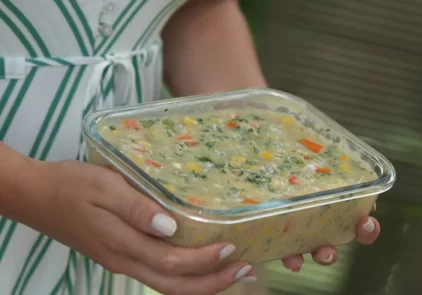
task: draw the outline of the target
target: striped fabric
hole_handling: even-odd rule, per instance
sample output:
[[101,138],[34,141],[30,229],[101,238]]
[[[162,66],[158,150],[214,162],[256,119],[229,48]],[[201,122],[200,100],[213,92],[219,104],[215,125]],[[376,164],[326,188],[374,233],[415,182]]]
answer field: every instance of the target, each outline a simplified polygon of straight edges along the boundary
[[[111,1],[95,0],[1,0],[0,5],[0,125],[0,140],[20,152],[33,158],[49,161],[84,158],[86,146],[81,135],[81,120],[94,110],[122,105],[133,104],[158,99],[160,95],[162,70],[161,42],[159,34],[168,17],[182,4],[184,0],[115,0]],[[83,256],[38,232],[0,216],[0,295],[39,294],[143,294],[142,284],[125,277],[113,275]]]

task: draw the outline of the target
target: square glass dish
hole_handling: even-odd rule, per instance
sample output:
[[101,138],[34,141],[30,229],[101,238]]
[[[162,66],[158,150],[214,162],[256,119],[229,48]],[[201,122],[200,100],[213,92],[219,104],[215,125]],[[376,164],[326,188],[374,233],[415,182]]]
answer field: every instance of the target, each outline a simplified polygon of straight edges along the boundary
[[[172,99],[133,106],[116,108],[97,112],[87,117],[83,126],[84,136],[88,144],[88,158],[91,163],[111,168],[125,177],[132,186],[161,205],[176,219],[178,226],[175,235],[166,239],[172,244],[184,247],[198,247],[215,242],[228,241],[236,245],[236,250],[225,263],[235,260],[244,260],[254,264],[312,251],[323,245],[338,245],[350,242],[354,238],[356,223],[369,214],[379,194],[391,188],[395,180],[395,170],[386,158],[304,100],[284,92],[268,89],[244,89],[234,91]],[[196,145],[207,145],[207,156],[197,157],[202,168],[211,169],[203,173],[191,167],[188,175],[183,173],[185,182],[200,183],[197,195],[211,194],[205,198],[221,200],[208,206],[203,199],[193,202],[183,196],[182,181],[171,177],[159,179],[150,171],[167,168],[147,159],[142,143],[136,143],[139,159],[131,156],[110,139],[123,125],[129,129],[126,139],[135,142],[134,138],[156,123],[179,117],[191,124],[184,132],[198,128],[203,132],[210,132],[205,126],[210,126],[222,133],[216,137],[217,146],[225,143],[236,130],[245,131],[246,136],[237,138],[240,143],[226,145],[226,151],[239,151],[252,142],[248,136],[259,139],[260,133],[276,132],[263,146],[272,146],[272,153],[260,151],[255,146],[250,149],[256,152],[256,158],[249,160],[250,154],[244,154],[248,167],[240,172],[234,164],[217,165],[218,158],[209,159],[209,150],[215,150],[214,145],[204,141],[207,135],[202,135],[194,145],[191,141],[179,143],[171,131],[167,134],[169,143],[162,142],[162,148],[174,143],[185,149],[193,148],[202,151]],[[232,176],[235,184],[244,184],[247,190],[236,189],[230,200],[213,196],[228,188],[215,179],[224,181]],[[313,140],[320,140],[321,146],[312,141],[292,140],[289,150],[282,149],[289,143],[283,141],[292,129],[291,137],[301,132],[308,132]],[[360,177],[358,169],[354,178],[349,177],[350,168],[340,161],[345,161],[369,173],[370,178]],[[335,173],[328,168],[315,167],[315,163],[329,163],[334,167],[343,167],[348,171]],[[231,120],[209,124],[212,114],[231,115]],[[277,123],[264,123],[278,116],[282,120],[288,119],[277,134]],[[173,170],[181,169],[186,163],[167,163],[164,155],[162,165],[173,165]],[[323,145],[335,146],[342,155],[332,155],[333,151]],[[274,174],[270,177],[258,176],[256,171]],[[249,121],[236,114],[238,113],[255,119]],[[151,167],[142,166],[137,160],[149,163]],[[221,130],[220,125],[228,128],[237,127],[230,130]],[[111,131],[106,137],[102,131],[106,129]],[[295,180],[303,177],[303,185]],[[323,180],[338,180],[337,184]],[[253,196],[245,196],[254,189]],[[296,157],[289,156],[289,152],[295,153]],[[275,169],[268,172],[268,166]],[[272,165],[278,161],[282,165]],[[259,201],[253,198],[260,195]],[[241,129],[247,123],[248,128]],[[260,166],[260,161],[267,161]],[[206,179],[213,183],[206,184]],[[280,186],[274,187],[274,182]]]

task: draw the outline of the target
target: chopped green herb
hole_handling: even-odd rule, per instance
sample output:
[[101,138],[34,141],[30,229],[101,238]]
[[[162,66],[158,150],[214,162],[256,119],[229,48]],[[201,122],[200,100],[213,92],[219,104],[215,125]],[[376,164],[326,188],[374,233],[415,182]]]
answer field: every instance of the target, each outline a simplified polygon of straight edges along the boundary
[[255,146],[254,145],[253,149],[256,154],[260,153],[259,152],[259,148]]
[[262,120],[262,118],[256,115],[251,116],[256,120]]
[[172,127],[174,126],[174,122],[172,120],[168,119],[165,119],[162,121],[162,125],[163,124],[171,128]]
[[207,176],[205,174],[197,173],[196,171],[192,170],[193,175],[197,178],[205,179]]
[[196,119],[199,124],[203,124],[204,122],[204,120],[202,118],[198,118]]
[[157,121],[153,120],[144,120],[139,122],[143,123],[142,124],[144,128],[148,128],[152,127],[155,123]]
[[164,109],[164,112],[166,112],[170,109],[165,108],[167,109]]
[[208,141],[210,142],[206,142],[205,145],[210,148],[214,147],[216,143],[215,141]]
[[247,160],[244,162],[248,165],[254,165],[258,164],[258,161],[254,160]]
[[320,217],[321,216],[328,211],[331,207],[330,205],[326,205],[322,206],[320,213]]
[[291,164],[289,160],[285,160],[282,165],[279,166],[278,169],[283,172],[290,170],[292,168]]
[[166,132],[169,137],[172,137],[173,135],[173,133],[169,130],[166,131]]
[[109,129],[114,131],[115,129],[116,131],[116,127],[113,125],[109,125]]
[[251,173],[246,177],[246,181],[260,185],[262,184],[269,183],[271,180],[271,178],[257,173]]
[[202,162],[214,163],[213,162],[213,161],[207,157],[198,157],[197,159]]

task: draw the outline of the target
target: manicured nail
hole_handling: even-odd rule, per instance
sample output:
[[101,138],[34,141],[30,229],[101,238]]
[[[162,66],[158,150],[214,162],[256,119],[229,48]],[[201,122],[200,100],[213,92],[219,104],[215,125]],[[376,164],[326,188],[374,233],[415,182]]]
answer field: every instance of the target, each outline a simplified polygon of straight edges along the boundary
[[376,203],[373,204],[372,212],[376,212]]
[[248,277],[243,277],[238,280],[237,281],[237,282],[246,283],[257,281],[257,278],[252,276],[246,276]]
[[234,251],[235,250],[235,246],[231,244],[226,246],[220,251],[220,260],[222,260],[226,258],[231,255]]
[[251,265],[247,265],[245,266],[239,270],[235,278],[236,281],[238,281],[246,275],[252,268],[252,266]]
[[324,263],[329,264],[333,262],[334,258],[335,257],[331,254],[330,253],[329,257],[325,258],[321,258],[320,261],[322,261]]
[[152,222],[152,226],[153,228],[161,233],[166,236],[172,236],[175,232],[177,228],[177,224],[176,224],[175,220],[165,214],[161,213],[157,213],[153,218]]
[[375,224],[372,219],[373,218],[368,218],[367,222],[363,225],[364,230],[370,233],[372,233],[375,229]]

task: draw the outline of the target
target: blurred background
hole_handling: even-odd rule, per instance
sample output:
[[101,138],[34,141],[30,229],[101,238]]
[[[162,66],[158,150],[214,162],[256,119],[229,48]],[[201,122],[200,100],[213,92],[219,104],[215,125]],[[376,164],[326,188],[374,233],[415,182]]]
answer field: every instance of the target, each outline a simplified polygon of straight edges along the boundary
[[422,294],[422,200],[421,196],[422,168],[422,1],[374,0],[361,1],[325,0],[240,0],[241,5],[250,25],[264,72],[271,88],[283,90],[304,98],[388,157],[397,169],[398,179],[393,189],[379,198],[376,215],[382,225],[382,232],[377,242],[369,247],[351,244],[339,248],[339,261],[334,267],[318,267],[308,256],[302,272],[298,274],[287,271],[277,262],[269,263],[269,287],[273,295],[405,295]]

